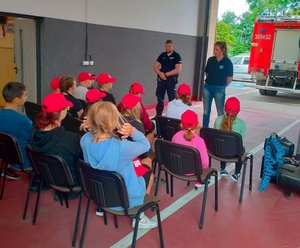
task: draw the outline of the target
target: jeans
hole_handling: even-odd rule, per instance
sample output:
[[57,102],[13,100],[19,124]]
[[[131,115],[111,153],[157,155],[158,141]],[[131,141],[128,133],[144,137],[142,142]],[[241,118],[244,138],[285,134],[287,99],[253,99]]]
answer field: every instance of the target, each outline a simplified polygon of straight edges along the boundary
[[203,109],[204,107],[203,114],[203,127],[209,127],[209,125],[211,110],[212,100],[214,99],[216,106],[218,116],[223,115],[224,115],[225,92],[225,86],[220,86],[210,85],[205,83],[204,85],[203,98]]
[[176,94],[176,82],[173,81],[175,80],[166,79],[168,80],[158,80],[157,83],[156,94],[157,98],[156,113],[157,116],[161,116],[164,108],[164,101],[165,93],[167,92],[169,102],[173,100],[175,98]]

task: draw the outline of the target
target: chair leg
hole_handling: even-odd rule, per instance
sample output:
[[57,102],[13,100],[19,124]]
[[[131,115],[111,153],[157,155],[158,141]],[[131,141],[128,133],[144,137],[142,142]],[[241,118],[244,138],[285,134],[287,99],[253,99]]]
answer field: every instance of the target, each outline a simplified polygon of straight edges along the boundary
[[133,232],[132,244],[131,247],[134,248],[135,248],[136,240],[138,231],[138,227],[140,219],[140,216],[142,212],[138,212],[138,213],[135,218],[136,222],[135,220],[134,234]]
[[190,186],[190,181],[188,181],[187,184],[187,186]]
[[90,199],[88,199],[86,210],[85,214],[83,227],[80,241],[80,246],[78,247],[83,248],[84,238],[86,230],[86,226],[88,221],[89,210],[90,206]]
[[161,221],[159,206],[156,202],[155,207],[157,218],[158,227],[160,242],[160,247],[163,248],[164,246],[163,235]]
[[173,185],[173,176],[170,176],[171,192],[171,197],[173,197],[173,190],[174,192]]
[[61,204],[62,207],[63,205],[62,193],[59,191],[55,191],[58,195],[60,204]]
[[159,167],[158,172],[157,178],[156,182],[154,196],[157,196],[159,183],[160,179],[161,170]]
[[114,223],[116,228],[118,228],[118,220],[116,215],[114,215]]
[[7,165],[4,169],[4,174],[2,183],[1,190],[0,200],[4,199],[3,198],[4,191],[6,179],[7,171],[8,166]]
[[168,195],[169,193],[169,184],[168,175],[166,171],[165,172],[166,186],[166,191]]
[[204,222],[204,218],[205,214],[206,203],[208,188],[208,180],[206,180],[205,185],[203,196],[202,206],[200,219],[199,228],[202,229],[203,229]]
[[215,171],[215,211],[218,211],[218,173],[219,172]]
[[69,208],[68,196],[67,193],[64,192],[63,195],[66,205],[66,208]]
[[42,179],[41,181],[38,189],[36,202],[35,207],[33,219],[32,224],[34,225],[36,224],[36,220],[37,216],[39,203],[40,199],[41,191],[43,183]]
[[250,169],[249,184],[249,189],[251,192],[252,188],[252,183],[253,169],[253,154],[250,154]]
[[108,222],[107,221],[107,215],[105,211],[103,211],[103,217],[104,223],[106,226]]
[[75,247],[76,246],[76,242],[78,231],[78,229],[80,217],[82,202],[82,190],[80,193],[80,197],[79,199],[77,212],[76,216],[75,225],[73,236],[72,243],[72,247]]
[[209,158],[209,167],[211,167],[211,160],[212,160],[210,156]]
[[30,188],[31,188],[34,176],[34,172],[31,172],[30,175],[30,177],[28,189],[26,197],[26,198],[23,214],[23,220],[27,219],[26,218],[27,211],[29,200],[30,192]]
[[241,187],[239,199],[239,203],[242,203],[243,195],[245,181],[246,171],[247,165],[247,161],[246,159],[243,163],[243,171]]

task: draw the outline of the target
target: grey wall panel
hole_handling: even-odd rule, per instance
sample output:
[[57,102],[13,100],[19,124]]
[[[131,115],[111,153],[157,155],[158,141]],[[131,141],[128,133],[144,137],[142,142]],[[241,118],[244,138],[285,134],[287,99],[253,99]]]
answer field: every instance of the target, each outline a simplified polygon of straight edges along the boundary
[[85,67],[81,65],[85,55],[85,24],[83,23],[45,18],[41,24],[41,71],[42,87],[41,85],[42,96],[50,92],[49,83],[53,77],[64,75],[77,75],[80,71],[87,70],[97,74],[102,72],[106,72],[118,78],[112,90],[118,102],[124,94],[128,92],[129,85],[134,81],[140,81],[144,86],[146,94],[144,98],[144,103],[147,104],[155,103],[156,76],[152,70],[152,66],[159,54],[164,51],[164,43],[166,39],[172,39],[175,44],[175,50],[181,54],[183,62],[183,69],[180,75],[179,80],[192,86],[197,75],[199,68],[196,64],[199,49],[198,48],[202,41],[202,37],[198,37],[157,32],[141,30],[106,26],[91,24],[88,25],[88,54],[91,55],[95,66]]

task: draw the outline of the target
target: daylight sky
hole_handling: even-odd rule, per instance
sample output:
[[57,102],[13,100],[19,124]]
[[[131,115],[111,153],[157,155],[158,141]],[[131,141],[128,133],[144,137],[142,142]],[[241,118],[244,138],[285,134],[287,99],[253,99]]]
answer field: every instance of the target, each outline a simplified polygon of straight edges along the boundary
[[221,18],[222,14],[227,11],[229,10],[235,12],[236,15],[238,16],[247,11],[249,7],[248,6],[247,2],[244,0],[219,0],[218,18]]

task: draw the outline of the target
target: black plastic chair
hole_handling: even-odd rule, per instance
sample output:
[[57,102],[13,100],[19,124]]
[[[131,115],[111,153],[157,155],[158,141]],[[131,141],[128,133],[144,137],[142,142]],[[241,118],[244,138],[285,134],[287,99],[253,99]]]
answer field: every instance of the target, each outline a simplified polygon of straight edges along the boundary
[[0,199],[1,201],[3,198],[4,190],[5,186],[8,164],[19,164],[21,171],[23,171],[23,158],[22,154],[21,149],[17,140],[14,136],[3,132],[0,132],[0,174],[0,182],[1,180],[1,175],[3,172],[3,182],[2,180]]
[[156,122],[157,138],[166,140],[171,141],[173,136],[175,134],[182,129],[180,125],[181,124],[181,120],[167,117],[159,116],[155,119]]
[[40,104],[32,102],[25,102],[24,107],[25,107],[25,111],[28,118],[34,123],[37,115],[39,113],[42,111],[42,108]]
[[[98,208],[102,208],[104,212],[105,224],[107,224],[106,216],[106,212],[114,215],[115,226],[118,227],[116,216],[126,216],[130,218],[135,218],[136,222],[131,247],[135,247],[137,235],[140,216],[144,211],[151,208],[155,210],[157,215],[158,227],[160,242],[160,247],[164,247],[162,230],[159,207],[157,199],[149,195],[145,195],[144,204],[133,208],[129,208],[129,203],[126,186],[123,178],[120,174],[116,172],[94,169],[88,164],[80,160],[77,163],[80,179],[84,193],[88,199],[80,243],[80,247],[83,247],[84,237],[85,235],[91,199],[96,204]],[[113,207],[121,207],[125,210],[121,211],[112,210]]]
[[[72,236],[76,238],[78,229],[79,220],[82,202],[82,193],[81,186],[74,185],[74,181],[71,173],[64,159],[58,156],[38,153],[32,150],[32,148],[28,145],[26,149],[30,160],[31,160],[35,173],[41,178],[40,183],[38,190],[37,195],[32,223],[35,226],[36,222],[39,204],[42,186],[44,182],[48,184],[58,192],[63,193],[66,203],[66,207],[69,208],[68,199],[66,193],[72,192],[76,192],[80,193],[80,195],[76,217],[74,235]],[[23,215],[23,219],[27,218],[26,217],[27,210],[30,192],[30,188],[33,180],[33,173],[32,175],[29,184]],[[62,205],[61,196],[60,201]]]
[[241,204],[243,197],[243,195],[246,173],[247,162],[249,158],[250,160],[249,190],[252,191],[252,184],[253,162],[253,154],[245,152],[242,138],[240,134],[235,132],[210,128],[201,128],[200,132],[200,136],[204,139],[208,152],[210,159],[210,165],[211,163],[211,158],[215,159],[222,162],[230,163],[243,162],[242,180],[239,201]]
[[[193,147],[182,145],[167,141],[158,139],[155,143],[157,159],[159,166],[158,179],[156,182],[155,192],[155,196],[157,195],[159,180],[161,171],[163,170],[171,176],[170,182],[171,184],[171,195],[173,198],[173,177],[189,182],[205,182],[203,198],[201,214],[199,226],[200,229],[203,229],[207,195],[208,189],[209,180],[211,176],[215,176],[215,211],[218,211],[218,177],[217,170],[213,168],[202,169],[201,157],[199,151]],[[192,174],[194,176],[185,176],[188,174]]]

